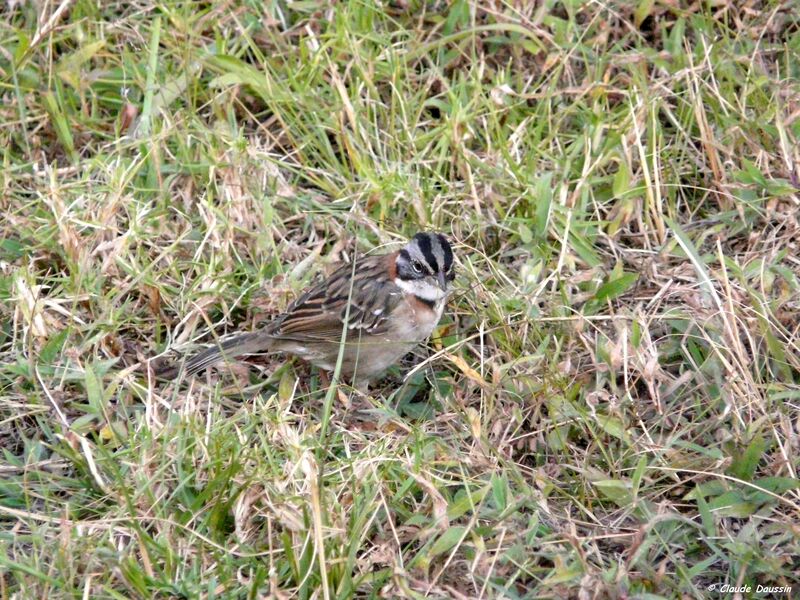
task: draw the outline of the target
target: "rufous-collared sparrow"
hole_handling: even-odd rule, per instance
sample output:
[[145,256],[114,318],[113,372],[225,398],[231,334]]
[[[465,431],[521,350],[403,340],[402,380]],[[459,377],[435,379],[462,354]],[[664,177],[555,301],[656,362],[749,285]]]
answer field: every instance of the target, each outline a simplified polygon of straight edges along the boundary
[[[442,234],[422,232],[417,234],[400,250],[389,254],[361,257],[339,268],[328,277],[310,288],[267,326],[255,332],[235,335],[189,358],[182,367],[186,374],[194,374],[223,359],[229,360],[242,355],[267,352],[286,352],[297,356],[323,369],[333,371],[343,344],[342,373],[358,388],[362,388],[429,336],[441,318],[447,299],[449,284],[454,279],[453,252],[447,239]],[[163,370],[160,377],[173,378],[180,370],[180,366]]]

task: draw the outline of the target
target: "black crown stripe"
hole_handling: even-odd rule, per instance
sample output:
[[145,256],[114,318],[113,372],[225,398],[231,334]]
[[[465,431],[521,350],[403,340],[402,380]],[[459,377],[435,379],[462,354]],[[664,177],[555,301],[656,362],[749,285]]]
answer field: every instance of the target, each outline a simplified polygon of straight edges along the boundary
[[448,271],[453,263],[453,253],[449,243],[445,237],[441,234],[437,234],[437,236],[444,254],[444,271]]
[[427,263],[427,265],[432,272],[437,272],[439,267],[435,256],[432,251],[431,236],[427,234],[418,234],[417,238],[417,242],[421,252]]

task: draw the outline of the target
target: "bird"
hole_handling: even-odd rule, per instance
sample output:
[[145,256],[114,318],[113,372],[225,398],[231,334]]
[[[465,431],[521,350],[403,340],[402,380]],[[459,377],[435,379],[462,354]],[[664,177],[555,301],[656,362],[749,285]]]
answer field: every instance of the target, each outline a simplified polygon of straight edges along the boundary
[[187,375],[193,375],[222,360],[232,360],[243,355],[270,352],[283,352],[295,355],[325,371],[334,371],[342,344],[343,350],[341,373],[352,382],[354,388],[364,390],[378,376],[429,337],[441,319],[455,275],[453,250],[446,237],[439,232],[418,232],[400,249],[389,254],[364,256],[338,268],[328,277],[307,289],[281,314],[260,330],[232,336],[156,374],[163,378],[172,379],[182,371]]

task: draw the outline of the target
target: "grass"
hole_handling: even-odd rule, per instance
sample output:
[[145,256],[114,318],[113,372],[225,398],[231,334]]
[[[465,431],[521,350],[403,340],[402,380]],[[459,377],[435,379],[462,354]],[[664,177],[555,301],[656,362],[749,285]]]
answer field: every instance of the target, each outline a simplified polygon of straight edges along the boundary
[[[790,597],[800,591],[800,412],[800,266],[799,255],[800,22],[796,2],[466,2],[151,2],[115,3],[64,0],[58,3],[10,2],[0,14],[0,187],[0,448],[0,598],[78,597],[465,598],[727,598],[721,586],[751,586],[745,597]],[[316,371],[279,355],[252,361],[236,369],[163,385],[146,376],[145,360],[265,322],[329,265],[356,252],[381,251],[421,229],[443,230],[458,247],[457,292],[423,362],[397,367],[363,401],[343,387],[329,397]]]

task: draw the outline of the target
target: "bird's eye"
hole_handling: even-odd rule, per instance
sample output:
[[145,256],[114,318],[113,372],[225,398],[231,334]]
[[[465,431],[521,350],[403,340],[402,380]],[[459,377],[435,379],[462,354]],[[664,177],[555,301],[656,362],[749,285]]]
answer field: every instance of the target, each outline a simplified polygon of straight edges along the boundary
[[412,261],[411,266],[414,272],[418,274],[422,272],[422,268],[421,264],[417,261]]

